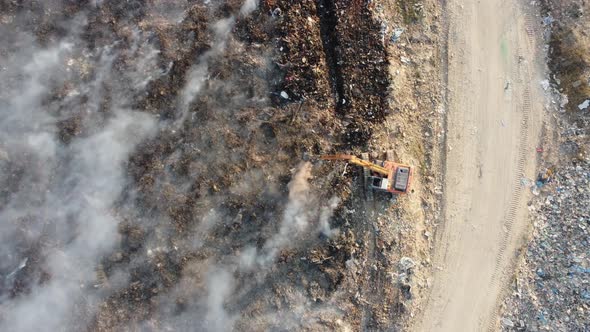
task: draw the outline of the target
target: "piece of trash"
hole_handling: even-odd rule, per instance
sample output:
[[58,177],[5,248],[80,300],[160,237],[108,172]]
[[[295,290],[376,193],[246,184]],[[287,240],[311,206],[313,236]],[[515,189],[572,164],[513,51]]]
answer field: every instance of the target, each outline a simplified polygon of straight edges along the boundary
[[515,325],[513,321],[507,318],[502,318],[501,320],[501,324],[505,327],[509,328],[513,328]]
[[542,147],[537,147],[536,150],[536,152],[541,153],[544,151]]
[[544,91],[545,89],[545,91],[549,88],[550,84],[548,80],[546,79],[540,82],[540,83]]
[[554,173],[553,169],[551,168],[547,168],[544,173],[539,173],[537,177],[537,184],[541,183],[541,185],[539,187],[545,184],[550,181]]
[[543,18],[543,25],[546,26],[550,25],[555,22],[555,19],[550,15],[549,15]]
[[537,318],[542,325],[543,323],[543,325],[547,324],[547,320],[544,315],[543,313],[539,313],[538,317]]
[[289,95],[286,93],[288,92],[282,91],[281,90],[280,95],[281,97],[285,99],[289,99]]
[[560,107],[562,108],[569,103],[569,99],[568,99],[567,95],[561,95]]
[[10,278],[25,267],[26,267],[28,260],[28,258],[24,258],[20,263],[18,267],[9,274],[5,276],[7,277],[5,278]]
[[412,61],[410,59],[404,56],[402,56],[401,55],[400,60],[403,64],[408,64]]
[[404,29],[402,28],[395,28],[391,37],[390,40],[393,43],[397,42],[404,31]]
[[411,269],[416,265],[414,261],[411,258],[407,257],[402,257],[400,260],[399,264],[402,271],[407,271]]
[[583,103],[582,103],[578,105],[579,110],[584,110],[590,106],[590,99],[585,100]]

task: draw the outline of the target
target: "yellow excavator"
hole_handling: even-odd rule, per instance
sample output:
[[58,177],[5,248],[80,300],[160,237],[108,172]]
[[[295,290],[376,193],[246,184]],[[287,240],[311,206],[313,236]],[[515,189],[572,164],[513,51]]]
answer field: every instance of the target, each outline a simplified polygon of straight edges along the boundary
[[365,194],[367,201],[373,201],[373,192],[388,192],[393,196],[407,193],[409,189],[412,177],[412,170],[410,166],[393,162],[393,151],[387,151],[387,160],[383,161],[380,160],[370,161],[368,153],[361,154],[361,158],[351,155],[344,154],[328,155],[322,155],[319,159],[328,161],[341,160],[359,166],[363,167]]

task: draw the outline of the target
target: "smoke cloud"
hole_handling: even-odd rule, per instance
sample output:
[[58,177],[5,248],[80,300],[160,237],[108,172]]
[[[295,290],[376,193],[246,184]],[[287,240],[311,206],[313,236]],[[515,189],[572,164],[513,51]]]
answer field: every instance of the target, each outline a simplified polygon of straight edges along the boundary
[[309,210],[310,188],[308,180],[311,178],[311,163],[305,162],[300,164],[296,172],[288,186],[289,190],[289,200],[286,206],[280,228],[279,233],[274,236],[265,244],[264,248],[267,252],[267,257],[263,260],[268,261],[274,260],[279,250],[283,248],[288,243],[302,233],[308,228],[310,221],[310,213],[314,212]]
[[208,311],[205,317],[205,321],[208,323],[208,330],[213,331],[229,331],[233,323],[231,317],[229,317],[224,307],[224,301],[232,294],[233,280],[229,272],[222,270],[211,271],[208,277],[208,284],[207,305]]
[[[9,25],[0,24],[0,44],[3,52],[0,68],[0,331],[67,331],[91,329],[109,300],[115,298],[119,291],[134,287],[130,282],[142,268],[156,275],[169,263],[176,274],[163,276],[146,286],[153,317],[142,317],[140,328],[157,330],[226,331],[234,329],[241,308],[249,302],[248,296],[273,269],[281,252],[323,235],[333,237],[339,233],[330,227],[330,220],[340,201],[335,197],[324,204],[317,197],[312,186],[312,164],[303,162],[292,171],[287,196],[278,190],[277,180],[270,184],[268,172],[258,168],[238,169],[240,181],[232,184],[226,192],[208,178],[223,172],[213,166],[238,159],[228,147],[234,138],[243,145],[244,137],[254,141],[262,119],[245,126],[217,121],[225,145],[214,143],[205,128],[219,118],[233,115],[223,107],[240,108],[265,102],[267,97],[232,81],[232,75],[219,79],[212,78],[214,62],[241,47],[231,36],[239,20],[256,12],[258,0],[246,0],[230,15],[207,25],[211,38],[206,51],[194,53],[194,61],[178,80],[174,71],[181,61],[165,54],[166,42],[162,35],[168,24],[198,24],[185,18],[188,12],[180,4],[169,13],[159,12],[166,4],[157,1],[144,8],[130,1],[138,17],[126,17],[127,10],[107,11],[112,1],[94,1],[82,6],[76,15],[53,18],[60,21],[58,33],[42,37],[26,23],[27,13],[16,15]],[[141,177],[129,170],[133,160],[155,152],[149,149],[168,136],[175,138],[163,158],[151,160],[149,166],[161,171],[158,178]],[[185,228],[174,224],[160,197],[150,202],[140,185],[153,180],[155,191],[165,191],[172,186],[168,210],[178,209],[190,217]],[[258,241],[256,232],[238,245],[224,239],[223,230],[233,227],[264,227],[265,241]],[[228,204],[228,197],[256,197],[263,215],[243,212],[248,204]],[[220,112],[214,115],[195,112],[199,98],[208,92]],[[178,137],[190,113],[200,142]],[[160,98],[174,110],[170,121],[158,107],[146,107],[150,98]],[[149,33],[137,27],[154,17],[159,28]],[[125,26],[118,31],[110,30],[108,23],[92,29],[102,19]],[[262,134],[270,151],[275,134],[271,128]],[[177,94],[164,91],[175,79],[181,82]],[[71,3],[55,1],[55,8],[68,9]],[[236,146],[239,153],[265,153]],[[203,174],[203,164],[211,165],[214,174]],[[225,101],[223,92],[232,91],[236,98]],[[249,65],[267,67],[264,59]],[[300,293],[302,307],[311,305]],[[193,158],[185,158],[185,150],[194,151]],[[186,232],[173,241],[166,236]],[[244,281],[239,277],[251,274],[255,277]],[[92,17],[91,11],[100,11],[101,15]],[[123,322],[118,329],[130,329]]]
[[258,4],[258,0],[245,0],[245,1],[240,10],[240,13],[243,15],[249,15],[257,8]]
[[[0,206],[1,262],[0,270],[3,280],[0,296],[0,331],[67,330],[85,326],[88,322],[80,312],[83,308],[93,306],[103,295],[93,289],[98,261],[119,243],[118,218],[113,209],[128,181],[125,174],[125,164],[139,143],[154,135],[157,127],[153,117],[129,108],[136,93],[162,72],[153,66],[156,53],[138,33],[133,36],[136,41],[129,49],[116,50],[114,44],[82,52],[74,31],[54,47],[44,48],[34,42],[32,37],[23,31],[13,43],[3,39],[3,47],[9,51],[9,56],[0,60],[3,69],[0,73],[0,144],[4,157],[0,164],[0,181],[3,188]],[[113,61],[124,53],[139,55],[135,67],[130,67],[120,82],[113,77]],[[5,291],[26,283],[29,289],[15,298]],[[83,134],[64,140],[65,128],[69,125]],[[114,99],[109,101],[104,88],[108,85],[115,87]],[[92,71],[92,79],[86,79],[89,73],[82,71],[83,67]],[[109,113],[98,114],[107,106]],[[54,99],[56,92],[64,97]],[[78,20],[72,26],[79,29]]]
[[[279,254],[283,250],[296,247],[306,238],[317,236],[323,231],[327,235],[333,235],[338,232],[329,228],[329,219],[340,202],[338,198],[331,199],[327,205],[320,204],[313,194],[310,184],[312,166],[308,161],[298,165],[295,169],[291,180],[288,185],[289,193],[283,212],[278,231],[269,238],[259,251],[256,247],[245,247],[237,256],[224,258],[222,262],[209,262],[199,265],[198,272],[193,271],[185,276],[176,292],[186,292],[185,284],[193,282],[195,274],[202,275],[205,282],[204,300],[196,301],[183,315],[173,318],[168,324],[174,329],[183,329],[196,317],[204,317],[198,330],[207,331],[229,331],[235,328],[235,324],[239,313],[231,310],[232,304],[244,297],[249,301],[247,294],[255,290],[268,274],[270,274]],[[303,294],[299,294],[299,309],[283,321],[272,315],[264,318],[275,322],[279,326],[295,328],[297,317],[301,317],[303,310],[313,305]],[[253,272],[254,278],[244,281],[238,281],[235,276]],[[164,296],[163,300],[169,303],[168,296]]]
[[[260,252],[254,248],[248,248],[241,253],[239,261],[239,266],[247,270],[255,268],[260,269],[265,269],[274,262],[280,251],[295,244],[300,237],[308,233],[309,227],[313,221],[318,221],[318,205],[311,193],[309,182],[311,175],[312,164],[308,162],[302,162],[296,169],[292,179],[288,184],[289,194],[289,198],[284,210],[283,215],[278,232],[270,237],[266,242]],[[328,207],[322,207],[320,220],[326,222],[332,212],[329,212],[337,207],[337,204],[332,204]]]
[[199,57],[196,62],[196,65],[191,68],[188,74],[188,80],[182,92],[181,108],[182,114],[179,120],[180,125],[184,122],[189,109],[190,104],[196,98],[206,82],[209,78],[209,62],[211,59],[221,55],[224,51],[231,31],[235,24],[235,20],[232,16],[213,23],[214,40],[210,49]]

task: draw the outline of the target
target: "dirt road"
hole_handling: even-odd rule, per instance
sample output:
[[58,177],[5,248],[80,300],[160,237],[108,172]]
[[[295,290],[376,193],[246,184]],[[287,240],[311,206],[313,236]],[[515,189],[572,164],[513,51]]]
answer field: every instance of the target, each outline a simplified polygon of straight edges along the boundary
[[534,178],[535,150],[541,121],[542,101],[539,86],[542,66],[535,53],[534,39],[539,35],[534,31],[532,15],[515,1],[502,0],[466,1],[451,0],[448,4],[449,21],[448,74],[449,101],[446,174],[445,179],[445,221],[438,233],[433,265],[434,271],[431,293],[421,316],[417,316],[414,331],[472,331],[495,330],[497,299],[510,273],[515,250],[526,231],[526,198],[529,192],[520,185],[523,177]]

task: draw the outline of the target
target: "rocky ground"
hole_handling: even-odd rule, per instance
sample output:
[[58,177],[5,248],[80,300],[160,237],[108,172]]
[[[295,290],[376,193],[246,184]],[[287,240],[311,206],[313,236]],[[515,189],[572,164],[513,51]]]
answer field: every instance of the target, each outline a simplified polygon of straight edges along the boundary
[[[0,200],[1,240],[0,329],[13,331],[56,330],[318,330],[393,330],[402,328],[427,284],[424,270],[428,265],[431,234],[439,216],[440,156],[436,148],[444,136],[439,44],[445,33],[439,23],[439,2],[430,1],[195,1],[7,1],[0,3]],[[364,203],[358,169],[343,164],[303,162],[304,155],[316,156],[323,153],[372,151],[377,156],[392,148],[396,158],[415,167],[414,191],[393,205],[382,200],[373,205]]]
[[508,295],[503,302],[502,329],[506,331],[590,331],[590,258],[588,249],[590,245],[590,142],[588,129],[590,125],[590,108],[586,107],[585,101],[590,99],[590,54],[588,50],[590,43],[588,36],[590,5],[582,1],[550,1],[542,1],[546,37],[548,42],[548,61],[551,72],[550,79],[541,83],[554,102],[548,103],[546,111],[550,113],[552,121],[542,140],[543,151],[539,153],[540,170],[539,178],[523,182],[532,185],[534,197],[530,203],[532,237],[529,244],[523,248],[518,268]]

